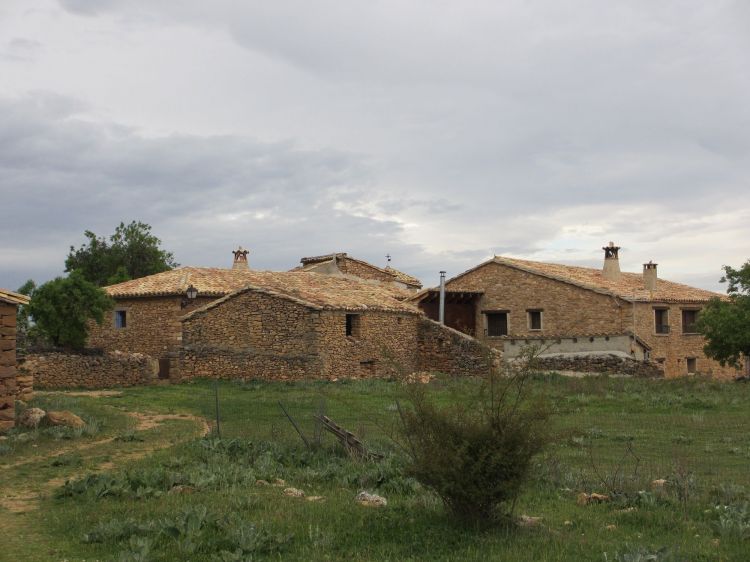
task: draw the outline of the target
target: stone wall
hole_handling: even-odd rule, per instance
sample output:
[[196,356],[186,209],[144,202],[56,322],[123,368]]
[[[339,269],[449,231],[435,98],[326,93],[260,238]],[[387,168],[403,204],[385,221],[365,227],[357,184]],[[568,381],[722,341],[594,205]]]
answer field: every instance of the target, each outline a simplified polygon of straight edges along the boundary
[[[476,333],[478,338],[491,346],[502,347],[502,339],[486,336],[486,317],[482,311],[507,311],[509,336],[532,336],[542,333],[548,335],[622,333],[627,329],[624,323],[626,302],[569,284],[526,272],[501,264],[491,262],[446,285],[447,289],[453,291],[485,291],[476,307]],[[533,331],[528,328],[527,309],[542,309],[542,331]]]
[[[88,347],[99,348],[109,351],[121,351],[148,354],[154,358],[166,361],[168,370],[164,375],[171,378],[178,368],[177,359],[182,338],[182,328],[180,319],[191,311],[217,300],[215,297],[199,297],[187,307],[182,308],[182,296],[163,296],[122,299],[116,299],[115,307],[106,317],[101,326],[91,320],[88,342]],[[118,329],[115,325],[115,313],[121,310],[126,311],[126,327]]]
[[396,280],[394,276],[387,272],[358,261],[347,258],[343,258],[338,261],[338,267],[344,274],[353,275],[359,278],[379,281],[381,282],[392,283]]
[[417,370],[418,325],[421,316],[417,314],[374,311],[355,312],[352,336],[346,335],[347,311],[326,311],[320,313],[319,336],[318,348],[323,367],[322,376],[329,379],[405,376]]
[[229,298],[216,301],[214,305],[194,313],[182,321],[183,332],[179,363],[179,378],[184,380],[199,377],[282,380],[302,378],[320,373],[321,363],[316,353],[317,345],[317,313],[306,306],[270,293],[251,290]]
[[656,363],[649,361],[640,361],[612,354],[583,354],[579,355],[551,356],[538,357],[534,361],[534,369],[542,371],[571,371],[588,373],[619,374],[653,378],[663,377],[664,373]]
[[502,355],[499,351],[488,347],[477,340],[461,332],[445,326],[427,318],[419,318],[418,331],[418,362],[417,369],[421,371],[434,371],[457,375],[484,375],[488,373],[491,367],[501,359]]
[[19,366],[19,374],[33,377],[35,388],[51,389],[76,387],[92,389],[149,384],[155,382],[158,371],[158,364],[153,358],[145,354],[114,351],[95,355],[84,355],[52,352],[27,355]]
[[[482,311],[508,311],[510,337],[529,336],[553,338],[575,334],[591,335],[633,332],[652,348],[651,359],[657,362],[667,378],[688,374],[688,357],[696,360],[696,372],[724,379],[732,378],[738,374],[735,369],[721,366],[703,354],[704,339],[699,334],[683,334],[681,310],[700,308],[700,305],[668,303],[636,303],[634,316],[632,303],[617,298],[577,287],[568,283],[525,272],[502,264],[491,262],[447,284],[447,289],[457,291],[485,291],[476,308],[476,336],[488,345],[502,349],[507,338],[485,336],[486,320]],[[669,308],[671,333],[662,335],[655,332],[654,307]],[[542,331],[532,331],[528,329],[527,309],[542,309]]]
[[15,413],[16,383],[16,357],[15,353],[16,335],[16,305],[0,302],[0,433],[14,427]]
[[[684,328],[682,324],[682,309],[688,309],[693,310],[700,309],[700,305],[665,303],[635,303],[635,330],[638,336],[652,347],[651,360],[660,364],[664,371],[666,377],[671,378],[688,374],[688,358],[696,358],[696,373],[708,375],[721,379],[731,379],[741,373],[732,367],[723,367],[717,362],[706,357],[703,351],[706,342],[702,335],[693,333],[684,333]],[[654,308],[668,309],[668,316],[669,334],[656,334]],[[628,307],[631,318],[629,322],[633,325],[633,318],[632,308]]]

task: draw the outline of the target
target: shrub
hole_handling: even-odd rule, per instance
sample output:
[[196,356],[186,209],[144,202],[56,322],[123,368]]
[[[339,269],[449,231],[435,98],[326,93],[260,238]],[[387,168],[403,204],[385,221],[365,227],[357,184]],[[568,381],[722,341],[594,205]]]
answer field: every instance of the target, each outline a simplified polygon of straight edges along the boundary
[[529,477],[532,458],[542,451],[548,440],[545,423],[549,417],[549,409],[531,396],[528,385],[530,356],[521,367],[508,367],[490,373],[483,382],[477,395],[470,400],[458,400],[446,405],[439,405],[423,385],[410,385],[407,389],[407,408],[401,410],[402,430],[410,460],[406,470],[422,484],[436,492],[453,514],[463,520],[486,520],[502,514],[500,507],[511,507],[503,514],[509,516],[523,483]]

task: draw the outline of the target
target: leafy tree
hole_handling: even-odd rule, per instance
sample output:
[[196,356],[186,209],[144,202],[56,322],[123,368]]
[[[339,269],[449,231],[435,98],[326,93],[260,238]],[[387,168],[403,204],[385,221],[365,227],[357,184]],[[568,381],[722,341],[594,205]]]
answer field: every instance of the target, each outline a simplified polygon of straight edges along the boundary
[[107,311],[113,307],[113,301],[103,290],[85,279],[79,271],[73,271],[67,278],[59,277],[42,285],[34,290],[27,310],[35,324],[34,329],[53,345],[73,349],[83,349],[88,333],[88,321],[92,319],[101,324]]
[[127,225],[121,222],[110,237],[99,237],[88,229],[83,233],[89,241],[76,250],[72,245],[65,263],[67,273],[78,269],[87,280],[99,286],[102,286],[169,270],[177,266],[172,253],[161,249],[161,240],[152,234],[150,225],[140,222],[133,221]]
[[[28,309],[28,305],[20,305],[17,309],[17,324],[16,329],[17,349],[21,350],[25,350],[28,346],[30,338],[31,326]],[[22,286],[17,289],[18,293],[31,297],[36,288],[36,284],[32,279],[28,279]]]
[[712,299],[699,315],[697,329],[708,339],[704,349],[707,356],[717,360],[723,365],[740,366],[741,360],[744,356],[746,373],[750,373],[750,259],[739,270],[724,265],[725,274],[720,281],[728,284],[727,290],[728,300]]

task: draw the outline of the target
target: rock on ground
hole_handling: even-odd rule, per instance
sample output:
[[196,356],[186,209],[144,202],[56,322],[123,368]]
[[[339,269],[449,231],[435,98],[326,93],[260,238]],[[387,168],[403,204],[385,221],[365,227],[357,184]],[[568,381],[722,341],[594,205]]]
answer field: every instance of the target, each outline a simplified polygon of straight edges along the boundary
[[289,487],[284,489],[283,492],[284,495],[292,497],[304,497],[305,495],[304,491],[303,491],[299,489]]
[[64,426],[74,428],[81,428],[86,425],[83,419],[69,411],[51,411],[47,412],[46,419],[47,422],[54,426]]
[[383,497],[375,494],[371,494],[362,490],[355,498],[355,501],[361,505],[369,507],[383,507],[387,506],[387,500]]
[[37,427],[46,414],[46,412],[39,408],[30,408],[25,410],[19,415],[18,424],[22,427],[33,429]]

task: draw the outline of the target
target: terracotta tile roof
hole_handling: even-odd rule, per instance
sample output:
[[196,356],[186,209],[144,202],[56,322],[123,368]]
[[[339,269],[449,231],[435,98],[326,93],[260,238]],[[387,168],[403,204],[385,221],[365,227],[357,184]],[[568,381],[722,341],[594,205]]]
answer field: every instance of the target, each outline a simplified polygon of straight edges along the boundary
[[718,293],[658,278],[655,292],[645,289],[642,274],[622,272],[618,280],[613,281],[603,277],[601,269],[589,268],[495,256],[495,257],[447,281],[448,284],[472,271],[491,263],[496,263],[561,281],[594,291],[619,297],[626,301],[654,302],[675,302],[694,303],[705,302],[713,298],[726,296]]
[[323,262],[330,262],[336,260],[349,260],[371,268],[380,272],[384,272],[388,274],[398,281],[416,288],[421,288],[422,284],[420,280],[403,272],[389,266],[382,268],[365,261],[350,256],[345,252],[338,252],[319,256],[303,257],[300,261],[302,265],[292,269],[292,271],[307,270]]
[[413,306],[397,300],[388,288],[354,279],[300,271],[278,272],[213,268],[182,267],[177,269],[113,285],[105,288],[109,295],[116,298],[182,295],[191,284],[197,289],[199,296],[225,297],[244,289],[255,290],[280,295],[305,304],[314,308],[360,311],[367,310],[383,310],[419,314],[418,310]]
[[419,288],[423,285],[420,280],[416,278],[389,266],[383,269],[389,273],[393,275],[397,280],[409,285]]
[[346,258],[348,257],[347,253],[343,252],[334,253],[318,256],[303,257],[299,261],[304,265],[313,264],[332,260],[335,258]]
[[22,305],[28,304],[30,299],[26,296],[21,294],[4,289],[0,289],[0,302],[3,302],[11,304]]

